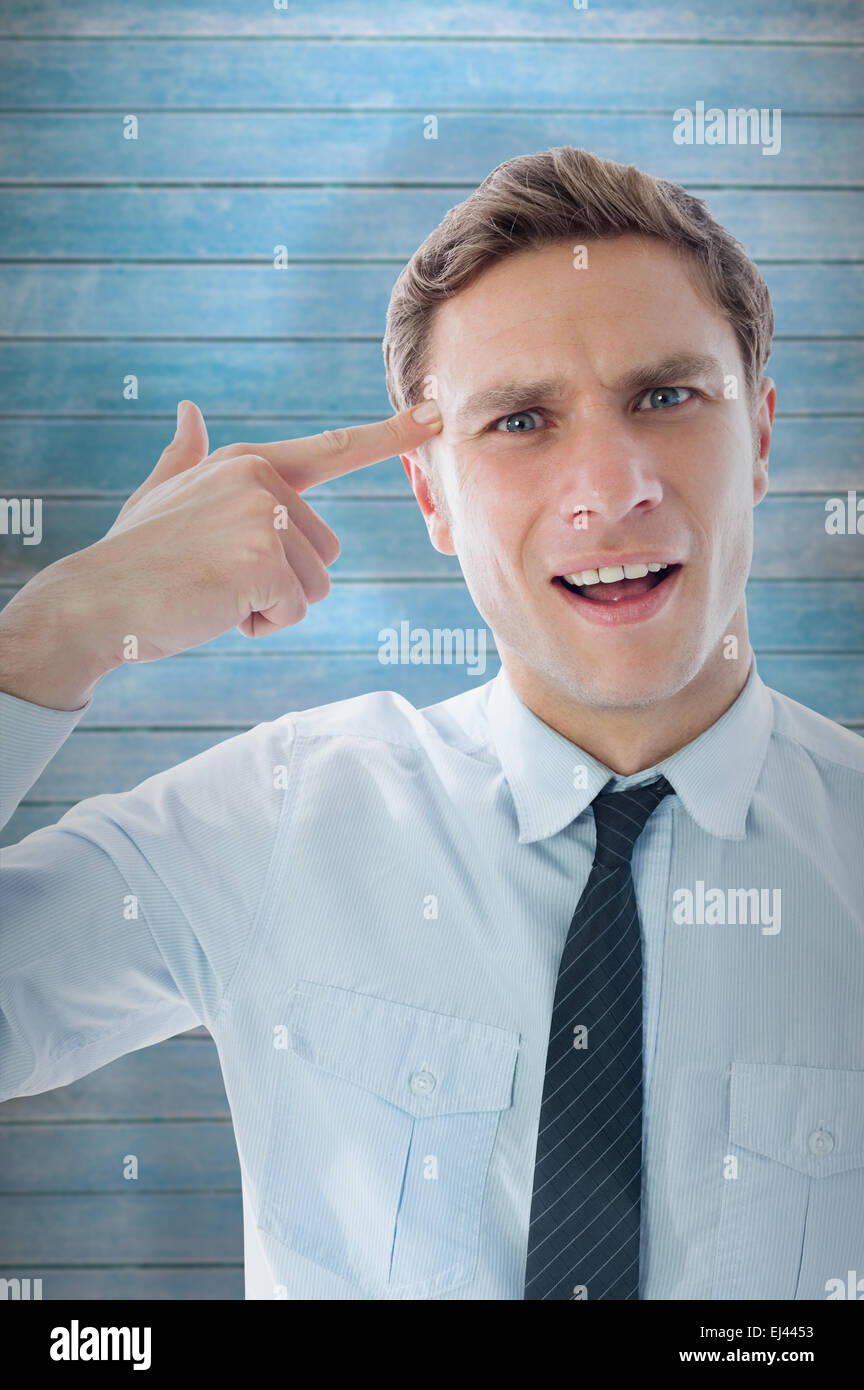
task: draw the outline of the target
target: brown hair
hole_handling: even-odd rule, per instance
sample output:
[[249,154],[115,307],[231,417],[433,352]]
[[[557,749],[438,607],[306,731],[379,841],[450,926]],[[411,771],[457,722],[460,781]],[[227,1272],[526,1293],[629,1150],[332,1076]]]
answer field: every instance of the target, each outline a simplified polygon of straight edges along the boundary
[[654,236],[690,254],[712,301],[725,313],[736,334],[744,367],[746,388],[752,400],[769,354],[774,324],[770,296],[763,277],[740,243],[712,217],[705,203],[675,184],[569,145],[512,158],[496,167],[467,199],[453,207],[414,253],[395,283],[389,304],[383,346],[388,394],[395,410],[405,409],[422,398],[429,342],[436,304],[465,288],[495,262],[513,254],[570,238],[581,240],[632,233]]

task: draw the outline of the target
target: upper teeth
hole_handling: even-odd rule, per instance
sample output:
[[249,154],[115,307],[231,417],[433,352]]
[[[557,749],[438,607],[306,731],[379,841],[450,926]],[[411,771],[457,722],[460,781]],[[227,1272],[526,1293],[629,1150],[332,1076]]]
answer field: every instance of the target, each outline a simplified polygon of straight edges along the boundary
[[598,569],[590,569],[563,576],[571,583],[577,585],[589,585],[599,583],[612,583],[625,579],[634,579],[644,577],[649,572],[657,572],[668,567],[667,563],[632,564],[611,566]]

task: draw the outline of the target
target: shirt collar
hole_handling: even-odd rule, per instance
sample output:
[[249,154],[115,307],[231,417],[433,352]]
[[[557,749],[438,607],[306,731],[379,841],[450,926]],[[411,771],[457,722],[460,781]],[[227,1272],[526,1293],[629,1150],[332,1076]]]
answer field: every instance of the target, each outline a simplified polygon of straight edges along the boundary
[[516,694],[502,667],[490,684],[488,716],[493,741],[517,810],[520,843],[530,843],[556,833],[584,812],[611,779],[614,791],[653,780],[663,772],[689,814],[704,831],[730,840],[744,839],[747,813],[762,768],[773,724],[773,708],[770,693],[759,677],[754,654],[746,683],[733,704],[702,734],[653,767],[624,778],[543,722]]

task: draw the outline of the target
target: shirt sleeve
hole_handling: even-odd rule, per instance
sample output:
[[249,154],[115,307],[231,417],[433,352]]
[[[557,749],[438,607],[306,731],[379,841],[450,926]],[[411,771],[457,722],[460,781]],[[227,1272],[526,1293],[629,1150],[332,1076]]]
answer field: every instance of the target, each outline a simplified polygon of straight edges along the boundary
[[[203,1023],[210,1027],[255,921],[277,835],[294,741],[291,715],[228,740],[122,793],[91,797],[68,811],[56,825],[40,829],[0,853],[0,1100],[42,1092],[69,1083],[123,1055]],[[88,707],[70,713],[42,708],[0,692],[0,750],[4,824]]]

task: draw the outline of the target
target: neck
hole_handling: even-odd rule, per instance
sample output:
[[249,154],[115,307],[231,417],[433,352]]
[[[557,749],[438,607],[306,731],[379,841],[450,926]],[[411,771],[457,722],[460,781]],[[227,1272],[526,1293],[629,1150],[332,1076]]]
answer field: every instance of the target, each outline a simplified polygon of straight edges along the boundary
[[640,708],[611,709],[574,702],[566,690],[542,684],[536,673],[508,651],[502,651],[502,664],[515,693],[537,717],[617,774],[625,777],[652,767],[708,730],[735,701],[746,683],[752,660],[745,619],[742,632],[738,632],[740,658],[725,661],[721,646],[687,685],[665,700]]

